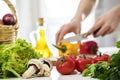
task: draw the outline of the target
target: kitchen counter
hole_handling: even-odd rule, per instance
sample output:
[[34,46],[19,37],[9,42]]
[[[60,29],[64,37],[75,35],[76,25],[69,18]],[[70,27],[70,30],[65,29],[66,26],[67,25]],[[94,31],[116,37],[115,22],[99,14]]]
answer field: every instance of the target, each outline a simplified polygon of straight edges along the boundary
[[[76,70],[73,74],[67,75],[62,75],[58,73],[55,67],[54,66],[51,72],[51,76],[49,77],[38,77],[26,79],[20,78],[14,78],[4,79],[7,80],[97,80],[99,79],[95,79],[88,77],[83,77],[80,72],[79,74]],[[0,80],[4,80],[2,79],[0,79]]]

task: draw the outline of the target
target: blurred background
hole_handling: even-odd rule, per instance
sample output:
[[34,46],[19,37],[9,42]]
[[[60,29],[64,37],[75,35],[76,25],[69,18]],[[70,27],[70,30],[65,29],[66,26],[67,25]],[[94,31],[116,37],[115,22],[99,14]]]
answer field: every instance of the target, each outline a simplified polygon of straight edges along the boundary
[[[9,0],[12,2],[16,9],[19,22],[19,33],[18,37],[22,38],[28,41],[29,42],[31,42],[30,37],[30,33],[38,28],[37,23],[36,25],[38,17],[44,17],[46,26],[46,35],[48,44],[55,55],[57,55],[56,52],[57,52],[56,50],[51,44],[55,43],[55,35],[56,33],[62,25],[70,21],[75,14],[76,11],[80,0]],[[99,1],[97,0],[97,2],[94,9],[93,9],[91,13],[87,18],[87,19],[82,22],[82,33],[83,33],[89,30],[90,28],[94,23],[96,18],[104,12],[105,12],[113,7],[114,5],[119,4],[117,1],[118,0],[110,0],[114,2],[112,4],[108,4],[109,0],[101,0]],[[119,32],[117,31],[116,33],[112,34],[105,38],[104,37],[104,41],[100,38],[95,39],[92,37],[89,39],[96,40],[98,42],[99,46],[104,47],[110,46],[114,46],[115,44],[114,42],[117,40],[119,40],[119,35],[118,37]],[[6,13],[7,13],[11,12],[5,3],[1,0],[0,3],[1,7],[0,8],[0,19]],[[70,36],[75,34],[71,33],[67,35],[64,37]],[[108,7],[104,6],[106,5],[110,5]],[[111,36],[113,37],[108,37]]]

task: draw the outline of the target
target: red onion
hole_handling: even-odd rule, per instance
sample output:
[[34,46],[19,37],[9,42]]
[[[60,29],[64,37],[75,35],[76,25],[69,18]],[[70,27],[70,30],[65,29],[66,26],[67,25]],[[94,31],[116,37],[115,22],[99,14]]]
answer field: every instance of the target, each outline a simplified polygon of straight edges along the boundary
[[16,24],[16,19],[14,15],[9,13],[7,14],[5,14],[2,19],[3,20],[3,24],[6,25],[12,25]]

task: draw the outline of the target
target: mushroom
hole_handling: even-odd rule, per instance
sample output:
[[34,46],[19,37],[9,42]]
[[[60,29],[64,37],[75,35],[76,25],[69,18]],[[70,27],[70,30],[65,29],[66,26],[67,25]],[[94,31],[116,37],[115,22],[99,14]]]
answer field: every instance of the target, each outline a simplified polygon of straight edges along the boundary
[[[43,76],[47,76],[45,77],[50,76],[51,72],[53,66],[51,61],[49,59],[45,58],[41,58],[40,60],[42,63],[42,68],[44,71]],[[39,74],[39,73],[38,72],[38,74]]]
[[22,78],[28,78],[32,76],[50,76],[51,72],[53,65],[52,67],[52,63],[49,59],[43,58],[39,58],[41,59],[31,59],[28,63],[28,69],[24,72],[22,76],[24,77]]
[[50,71],[52,70],[53,66],[52,62],[47,58],[42,58],[38,59],[40,60],[43,65],[44,63],[44,67],[45,65],[49,67]]

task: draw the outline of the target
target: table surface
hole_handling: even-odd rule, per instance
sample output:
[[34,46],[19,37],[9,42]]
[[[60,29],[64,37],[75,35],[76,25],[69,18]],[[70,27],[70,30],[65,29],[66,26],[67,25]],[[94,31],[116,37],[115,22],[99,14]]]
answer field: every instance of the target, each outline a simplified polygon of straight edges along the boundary
[[[51,72],[51,76],[49,77],[40,77],[30,78],[26,80],[97,80],[99,79],[95,79],[88,77],[84,77],[81,75],[82,74],[76,71],[72,74],[68,75],[62,75],[58,73],[55,67],[56,66],[54,66]],[[99,48],[99,52],[100,51],[103,53],[108,53],[109,55],[113,55],[112,54],[118,51],[119,50],[115,47],[106,47],[102,48]],[[19,78],[11,78],[7,79],[4,80],[25,80],[27,79]],[[0,80],[2,80],[1,78]]]
[[[99,79],[95,79],[88,77],[83,77],[80,72],[79,74],[76,70],[73,74],[67,75],[62,75],[58,73],[55,67],[54,66],[51,72],[51,76],[49,77],[36,77],[27,79],[19,78],[14,78],[4,79],[7,80],[97,80]],[[1,78],[0,80],[2,80]]]

